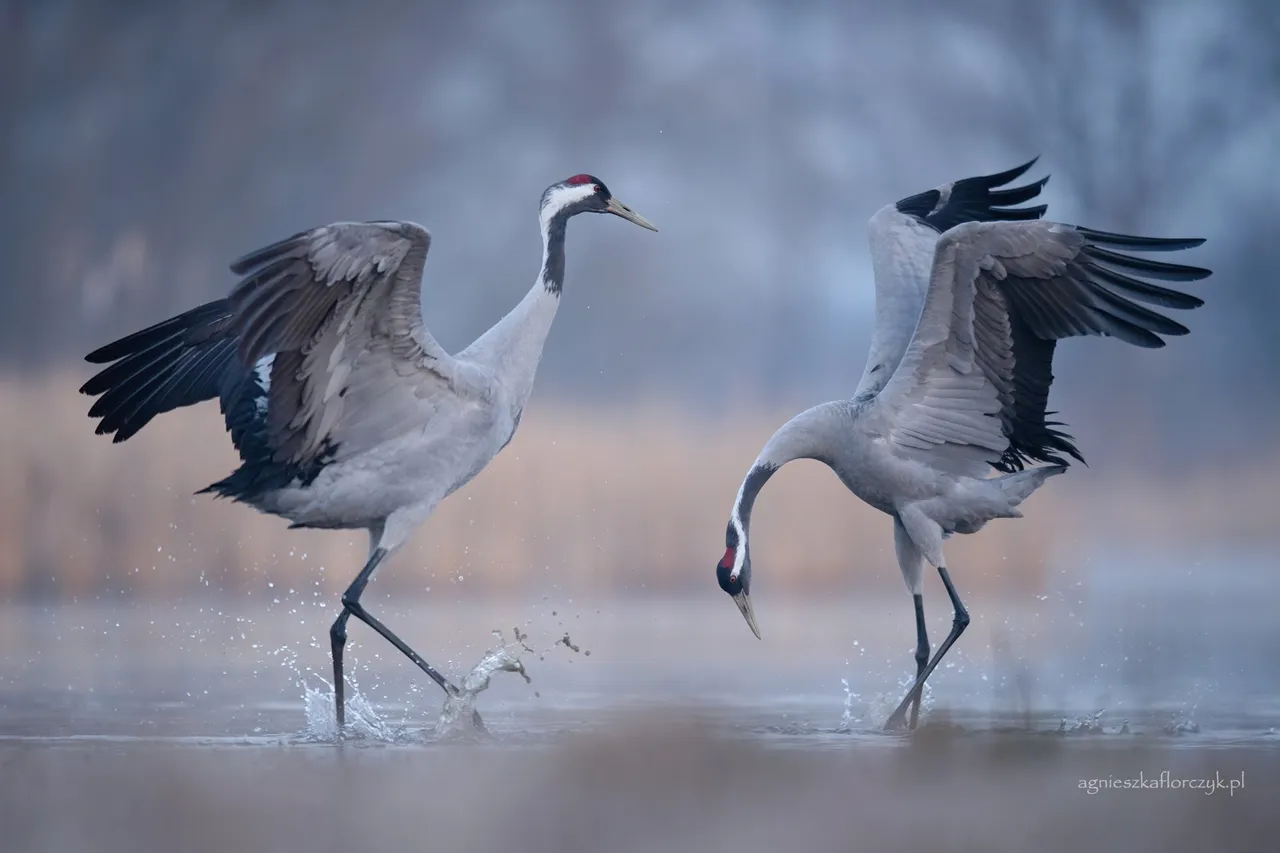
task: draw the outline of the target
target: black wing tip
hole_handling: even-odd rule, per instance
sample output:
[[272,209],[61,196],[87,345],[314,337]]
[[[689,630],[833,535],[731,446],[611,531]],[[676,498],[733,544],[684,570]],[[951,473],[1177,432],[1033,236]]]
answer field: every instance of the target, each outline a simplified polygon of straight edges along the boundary
[[[1037,154],[1030,160],[1025,163],[1002,172],[978,177],[974,180],[983,182],[989,189],[1005,185],[1020,177],[1032,168],[1038,161],[1041,155]],[[1039,182],[1041,187],[1048,180],[1047,176]]]
[[1047,211],[1047,204],[1041,204],[1030,207],[1020,208],[1012,208],[992,207],[989,212],[989,219],[993,221],[1025,221],[1041,219]]
[[[1072,444],[1065,448],[1055,448],[1059,452],[1041,447],[1037,448],[1024,447],[1007,449],[1001,459],[991,466],[1001,473],[1010,474],[1025,470],[1029,466],[1033,467],[1038,463],[1043,463],[1048,467],[1058,469],[1059,473],[1064,472],[1077,462],[1088,468],[1088,463]],[[1069,461],[1060,454],[1067,454],[1074,462]]]
[[[1083,252],[1094,260],[1113,265],[1127,271],[1139,274],[1146,278],[1178,282],[1202,280],[1211,276],[1213,272],[1206,268],[1180,264],[1175,264],[1136,257],[1107,249],[1102,241],[1092,240],[1083,247]],[[1143,251],[1140,247],[1128,246],[1130,250]]]
[[1041,204],[1028,207],[1017,207],[1036,198],[1048,183],[1049,175],[1021,186],[996,189],[1018,179],[1038,161],[1038,156],[1029,161],[1006,171],[995,174],[965,178],[950,184],[945,203],[935,209],[941,197],[939,190],[933,190],[928,204],[910,204],[924,199],[927,194],[914,196],[899,203],[900,211],[918,216],[941,233],[964,222],[1021,221],[1040,219],[1047,211],[1047,205]]
[[[1042,421],[1039,425],[1023,421],[1011,435],[1011,442],[999,461],[993,464],[994,468],[1003,473],[1015,473],[1038,463],[1059,467],[1065,472],[1072,463],[1064,456],[1088,467],[1087,462],[1075,444],[1074,436],[1052,427],[1064,425],[1058,422]],[[1054,413],[1046,412],[1046,416]]]
[[1110,246],[1138,251],[1176,251],[1197,248],[1206,243],[1206,238],[1197,237],[1181,238],[1165,238],[1149,237],[1111,232],[1076,225],[1076,230],[1092,242],[1099,245]]
[[172,320],[170,320],[125,336],[102,346],[87,354],[84,359],[88,364],[109,364],[120,360],[155,345],[173,333]]
[[111,426],[107,424],[106,419],[103,415],[90,415],[90,417],[99,418],[99,422],[95,427],[94,434],[100,436],[110,436],[112,444],[118,444],[127,440],[139,431],[136,429],[129,431],[125,425],[117,426]]

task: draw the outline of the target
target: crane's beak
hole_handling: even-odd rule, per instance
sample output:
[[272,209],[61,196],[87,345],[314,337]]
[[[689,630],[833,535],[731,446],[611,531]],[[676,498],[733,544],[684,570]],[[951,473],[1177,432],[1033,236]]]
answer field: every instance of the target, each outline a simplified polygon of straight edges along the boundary
[[758,639],[762,639],[754,614],[753,609],[748,593],[744,590],[732,596],[734,602],[740,610],[748,625]]
[[606,206],[606,212],[616,215],[639,226],[656,232],[658,229],[641,216],[619,201],[615,198],[611,197]]

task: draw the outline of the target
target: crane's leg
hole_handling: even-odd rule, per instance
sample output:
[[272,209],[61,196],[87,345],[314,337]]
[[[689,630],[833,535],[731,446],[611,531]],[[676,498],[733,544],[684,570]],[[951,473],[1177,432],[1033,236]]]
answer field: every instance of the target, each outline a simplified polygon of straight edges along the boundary
[[[917,673],[916,680],[923,683],[923,678],[930,656],[930,647],[924,613],[922,593],[913,594],[917,632],[917,647],[915,655],[917,666]],[[919,713],[922,696],[922,692],[917,694],[915,700],[911,705],[909,728],[913,730],[917,727]]]
[[[930,648],[924,614],[922,590],[924,562],[924,555],[907,532],[901,517],[894,515],[894,539],[896,556],[905,582],[913,598],[917,632],[917,647],[915,655],[917,666],[916,680],[920,680],[929,660]],[[917,726],[921,698],[918,694],[912,705],[910,726],[913,730]]]
[[967,627],[970,621],[969,615],[957,593],[945,566],[939,566],[938,570],[952,603],[954,613],[952,626],[950,632],[924,670],[917,678],[915,683],[886,723],[885,728],[892,729],[901,727],[904,721],[906,708],[913,701],[918,705],[923,686],[928,677],[932,673],[943,657]]
[[[458,689],[394,633],[364,609],[359,600],[374,571],[389,552],[386,548],[374,547],[364,567],[342,596],[343,610],[332,625],[330,631],[334,673],[335,705],[339,732],[344,728],[345,716],[343,665],[343,650],[347,639],[346,624],[349,617],[353,615],[368,625],[390,642],[451,696],[458,695]],[[473,710],[473,721],[478,728],[484,728],[478,713]]]

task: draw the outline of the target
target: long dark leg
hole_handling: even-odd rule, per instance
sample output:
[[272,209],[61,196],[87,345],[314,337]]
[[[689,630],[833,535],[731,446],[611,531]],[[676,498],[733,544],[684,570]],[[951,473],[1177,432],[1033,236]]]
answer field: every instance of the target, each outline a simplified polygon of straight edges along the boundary
[[343,669],[343,652],[347,637],[346,625],[351,612],[345,605],[345,600],[352,595],[358,600],[374,571],[387,554],[385,549],[378,548],[372,551],[367,562],[343,596],[344,608],[332,625],[330,631],[334,678],[335,702],[338,730],[343,730],[345,719],[345,689]]
[[905,720],[906,707],[913,701],[918,702],[924,683],[950,648],[963,632],[970,622],[969,615],[958,595],[945,567],[939,567],[939,572],[952,603],[954,613],[952,626],[950,632],[924,670],[917,678],[915,683],[886,723],[885,729],[900,728]]
[[[343,611],[337,618],[330,629],[331,645],[334,667],[335,700],[339,731],[344,726],[345,714],[343,668],[343,648],[347,639],[346,624],[349,616],[353,615],[371,627],[392,644],[421,669],[448,694],[457,695],[459,690],[403,641],[364,609],[359,600],[375,569],[388,553],[386,549],[375,548],[365,566],[342,596]],[[473,717],[477,725],[481,726],[478,712]]]
[[[930,657],[930,647],[928,638],[923,605],[923,598],[920,593],[913,596],[915,610],[917,633],[917,646],[915,657],[917,664],[917,681],[922,681],[923,676]],[[917,726],[922,694],[918,694],[911,706],[911,712],[909,728],[914,730]]]

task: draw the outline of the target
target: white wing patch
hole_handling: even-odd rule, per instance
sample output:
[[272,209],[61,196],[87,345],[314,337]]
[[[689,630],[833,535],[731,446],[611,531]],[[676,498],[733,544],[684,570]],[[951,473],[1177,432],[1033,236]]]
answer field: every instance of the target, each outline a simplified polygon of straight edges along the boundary
[[275,353],[261,357],[254,365],[254,370],[257,381],[263,390],[263,394],[255,399],[255,405],[259,414],[265,414],[267,410],[271,379],[271,371],[275,358]]

